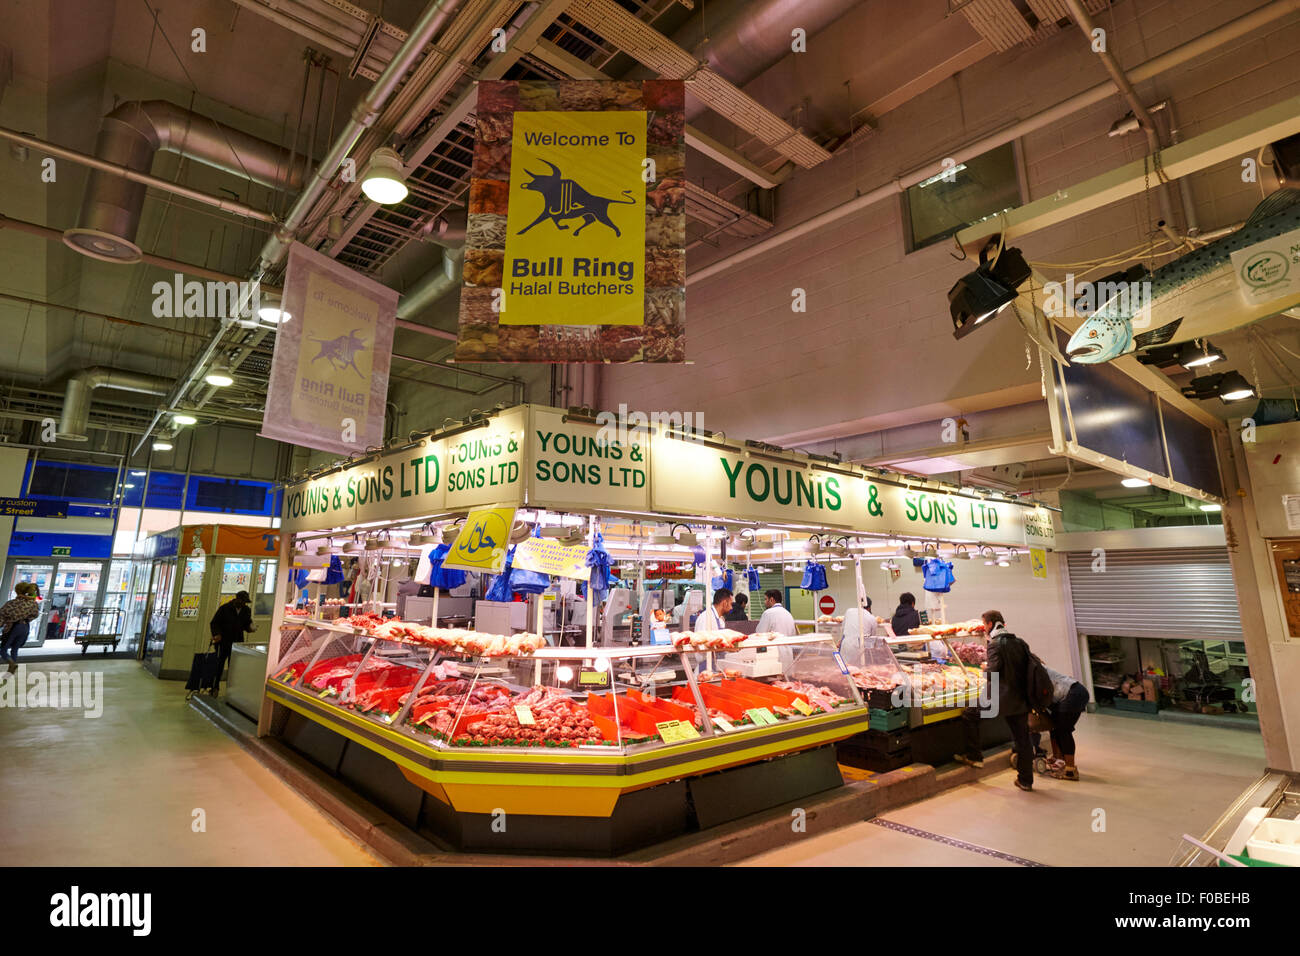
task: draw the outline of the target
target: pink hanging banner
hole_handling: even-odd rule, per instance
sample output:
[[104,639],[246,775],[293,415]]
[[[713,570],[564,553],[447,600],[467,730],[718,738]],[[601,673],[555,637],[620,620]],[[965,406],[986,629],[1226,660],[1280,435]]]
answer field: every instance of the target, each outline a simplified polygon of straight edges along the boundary
[[361,453],[383,443],[384,421],[398,293],[297,242],[290,249],[281,306],[290,318],[278,326],[261,436],[293,444],[343,454]]

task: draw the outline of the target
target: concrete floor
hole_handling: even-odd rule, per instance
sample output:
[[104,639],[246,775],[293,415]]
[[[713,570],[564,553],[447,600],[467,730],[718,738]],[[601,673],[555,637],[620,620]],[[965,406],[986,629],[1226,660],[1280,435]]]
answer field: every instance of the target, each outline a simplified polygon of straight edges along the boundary
[[[884,819],[1040,863],[1059,866],[1168,866],[1183,832],[1200,837],[1236,797],[1262,774],[1264,763],[1262,737],[1251,731],[1101,715],[1085,715],[1077,733],[1081,781],[1073,782],[1037,777],[1033,794],[1016,790],[1011,769],[882,815]],[[781,866],[959,865],[964,866],[1018,865],[974,852],[862,822],[751,858],[740,865]],[[1104,811],[1105,831],[1093,831],[1097,810]]]
[[[303,865],[307,866],[380,865],[377,859],[187,704],[181,683],[156,680],[133,661],[35,663],[28,658],[28,666],[47,672],[103,673],[103,714],[89,719],[79,710],[45,708],[0,710],[0,863],[8,865]],[[194,809],[206,811],[206,832],[193,832]]]
[[[181,684],[156,680],[134,661],[28,663],[47,672],[103,673],[103,716],[87,720],[79,710],[11,709],[0,710],[0,848],[0,863],[12,865],[377,865],[380,861],[185,703]],[[1258,734],[1240,730],[1089,714],[1079,726],[1081,783],[1039,778],[1031,795],[1015,790],[1011,769],[883,815],[884,819],[1037,862],[1055,865],[1167,865],[1183,832],[1200,835],[1241,791],[1263,772],[1263,746]],[[743,865],[1011,866],[1018,863],[863,822],[749,859]],[[206,832],[192,832],[193,809],[206,810]],[[1096,809],[1105,810],[1105,832],[1092,830]]]

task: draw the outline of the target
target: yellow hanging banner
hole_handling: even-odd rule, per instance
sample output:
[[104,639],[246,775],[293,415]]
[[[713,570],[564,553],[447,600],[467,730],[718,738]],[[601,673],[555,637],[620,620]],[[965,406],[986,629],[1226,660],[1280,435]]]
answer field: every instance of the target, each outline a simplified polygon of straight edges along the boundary
[[589,112],[571,111],[515,112],[513,122],[510,187],[499,322],[503,325],[644,325],[646,182],[641,178],[646,150],[646,112],[633,110]]
[[1045,549],[1037,548],[1030,548],[1029,550],[1032,572],[1034,577],[1044,579],[1048,578]]
[[469,514],[443,563],[443,567],[497,574],[503,572],[516,509],[512,506],[475,510]]

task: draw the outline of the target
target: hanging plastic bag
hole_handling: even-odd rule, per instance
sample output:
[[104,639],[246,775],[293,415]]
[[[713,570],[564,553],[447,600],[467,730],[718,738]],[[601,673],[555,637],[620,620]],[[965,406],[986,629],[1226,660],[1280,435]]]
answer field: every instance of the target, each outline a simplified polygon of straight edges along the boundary
[[[592,548],[587,552],[586,563],[590,570],[588,582],[592,590],[593,605],[602,602],[610,588],[610,556],[604,545],[603,534],[598,530],[594,535]],[[586,592],[581,581],[579,584],[579,592],[585,596]]]
[[730,568],[721,568],[719,574],[711,578],[711,586],[714,591],[724,587],[730,590],[733,588],[733,574]]
[[331,557],[329,566],[322,583],[327,585],[340,583],[344,581],[344,575],[340,556],[336,555]]
[[808,559],[806,563],[800,587],[808,591],[819,591],[828,589],[825,567]]
[[758,571],[751,567],[746,569],[747,586],[750,593],[756,593],[760,588],[760,580]]
[[450,550],[450,544],[440,544],[434,548],[429,560],[431,570],[428,583],[435,587],[450,589],[459,587],[466,582],[466,571],[443,568],[443,562]]

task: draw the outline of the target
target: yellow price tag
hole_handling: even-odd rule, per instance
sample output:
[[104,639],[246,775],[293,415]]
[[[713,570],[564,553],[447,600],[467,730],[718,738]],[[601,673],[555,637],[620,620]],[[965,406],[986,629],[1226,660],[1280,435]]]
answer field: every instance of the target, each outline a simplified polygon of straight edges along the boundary
[[520,725],[529,726],[535,725],[535,719],[530,707],[523,705],[515,705],[514,710]]
[[694,725],[688,722],[682,721],[679,724],[679,735],[682,740],[696,739],[700,736]]
[[793,703],[794,708],[806,716],[811,715],[816,711],[811,706],[801,698],[796,698]]
[[656,729],[662,741],[666,743],[674,742],[680,739],[679,733],[680,721],[674,720],[657,723]]

